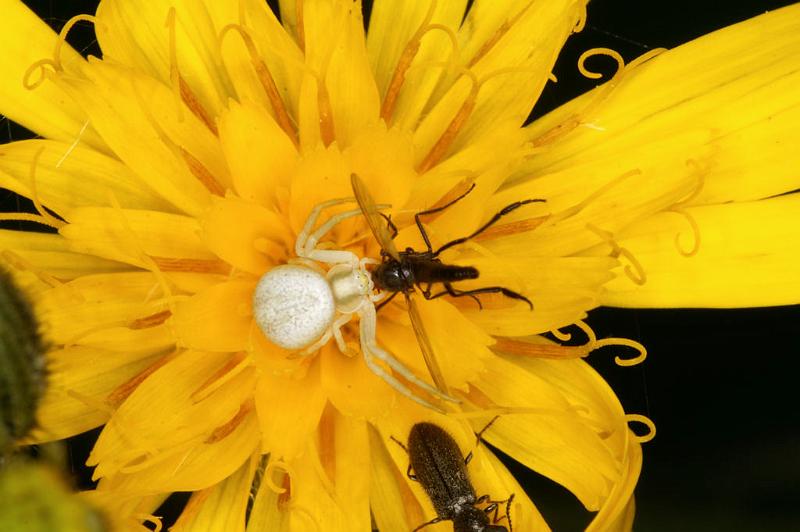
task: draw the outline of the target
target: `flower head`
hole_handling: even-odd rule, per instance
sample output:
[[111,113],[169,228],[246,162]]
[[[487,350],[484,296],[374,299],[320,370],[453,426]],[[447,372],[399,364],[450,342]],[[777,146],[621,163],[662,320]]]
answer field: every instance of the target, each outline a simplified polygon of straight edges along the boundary
[[[281,3],[282,25],[262,1],[170,4],[105,0],[93,20],[104,59],[81,59],[62,39],[49,35],[20,4],[11,16],[55,47],[55,55],[38,41],[15,66],[26,87],[5,89],[20,106],[12,117],[46,137],[2,146],[0,184],[33,199],[38,214],[5,215],[51,225],[57,234],[0,232],[3,257],[32,295],[54,349],[49,355],[52,378],[40,412],[37,440],[59,439],[105,423],[89,461],[101,482],[94,496],[122,520],[141,521],[172,491],[195,491],[177,528],[243,529],[249,527],[367,530],[372,518],[380,529],[413,528],[436,516],[421,487],[403,477],[409,456],[390,439],[405,440],[413,424],[429,420],[445,428],[465,451],[475,447],[474,431],[501,414],[483,437],[516,459],[567,487],[589,510],[600,510],[593,527],[628,526],[642,450],[626,422],[648,420],[625,415],[612,391],[579,357],[609,342],[632,346],[642,353],[620,363],[639,362],[645,353],[634,341],[596,339],[582,321],[586,311],[650,280],[650,268],[619,237],[637,220],[655,220],[667,210],[697,227],[689,208],[714,185],[705,159],[681,156],[677,175],[671,158],[693,132],[647,144],[646,158],[619,156],[642,139],[618,112],[626,89],[657,69],[621,67],[614,81],[524,129],[519,128],[544,85],[562,42],[583,24],[584,2],[476,3],[466,16],[459,3],[375,3],[366,36],[359,2],[325,0]],[[368,266],[324,258],[347,256],[380,260],[381,249],[362,211],[345,202],[329,205],[319,223],[341,214],[316,244],[301,245],[319,224],[305,226],[317,206],[352,195],[354,174],[397,228],[397,249],[425,250],[426,243],[413,214],[449,205],[422,221],[434,248],[477,232],[497,212],[505,216],[479,234],[441,252],[442,263],[476,268],[480,277],[457,282],[457,291],[502,286],[505,290],[470,297],[415,298],[441,377],[458,403],[444,415],[409,399],[439,404],[412,380],[428,374],[403,296],[375,312],[375,290],[349,287],[339,294],[365,296],[351,313],[332,287],[337,311],[322,313],[343,334],[323,345],[270,341],[265,333],[282,314],[258,320],[264,298],[253,296],[262,276],[291,261],[324,279],[341,263],[371,282]],[[530,499],[492,454],[479,445],[469,468],[476,490],[498,499],[515,494],[510,512],[516,529],[531,530],[547,527]],[[583,347],[564,347],[539,336],[573,324],[591,338]],[[306,284],[287,284],[287,309]],[[293,309],[292,319],[305,320],[315,304]]]

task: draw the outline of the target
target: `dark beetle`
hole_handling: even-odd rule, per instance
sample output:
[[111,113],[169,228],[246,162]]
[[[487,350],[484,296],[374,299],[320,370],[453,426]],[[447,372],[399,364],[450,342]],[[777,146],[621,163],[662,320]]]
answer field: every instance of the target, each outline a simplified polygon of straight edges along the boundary
[[[439,258],[442,252],[452,247],[466,242],[482,233],[506,215],[526,204],[545,201],[540,199],[530,199],[515,202],[503,208],[470,235],[446,243],[434,250],[420,218],[441,212],[462,199],[474,189],[474,184],[464,193],[442,206],[416,213],[414,219],[427,248],[424,252],[408,248],[404,251],[398,251],[392,241],[397,234],[397,229],[389,218],[378,212],[377,207],[365,185],[356,174],[351,174],[351,182],[355,196],[373,234],[381,246],[383,262],[376,267],[372,275],[373,280],[377,288],[393,292],[392,297],[400,292],[407,295],[414,290],[414,286],[427,285],[421,291],[425,299],[433,299],[446,295],[454,297],[470,296],[480,305],[480,300],[475,296],[485,293],[501,293],[507,297],[523,301],[532,309],[533,305],[527,297],[504,287],[492,286],[469,290],[458,290],[450,283],[479,277],[479,272],[475,267],[443,264]],[[433,283],[441,283],[445,289],[437,293],[432,292]]]
[[[489,495],[477,497],[468,475],[466,467],[472,457],[472,453],[464,458],[455,440],[443,429],[433,423],[418,423],[413,426],[409,434],[407,451],[410,459],[409,477],[419,482],[427,493],[437,513],[437,517],[417,527],[415,531],[444,520],[452,520],[454,532],[507,532],[512,527],[508,512],[514,495],[503,501],[491,501]],[[497,524],[498,504],[506,502],[506,515],[499,520],[508,519],[509,529]],[[482,510],[476,506],[483,503],[490,503]],[[490,513],[495,513],[490,524]]]
[[[417,286],[425,299],[433,299],[448,295],[455,297],[472,297],[481,308],[477,294],[500,293],[507,297],[526,302],[533,309],[531,301],[523,295],[501,286],[491,286],[468,290],[460,290],[452,286],[453,282],[479,278],[479,272],[475,267],[444,264],[438,257],[445,250],[468,241],[485,231],[505,215],[526,204],[545,201],[540,199],[531,199],[515,202],[502,209],[479,228],[469,235],[449,242],[434,250],[421,220],[423,216],[439,213],[462,199],[474,189],[474,184],[465,192],[443,206],[416,213],[415,222],[428,249],[420,252],[408,247],[405,251],[398,251],[394,243],[397,229],[388,217],[379,212],[374,200],[362,180],[355,174],[351,174],[351,183],[355,197],[373,235],[381,246],[382,261],[370,275],[377,289],[393,293],[375,308],[379,309],[390,301],[399,293],[403,293],[406,299],[412,326],[415,333],[425,362],[437,388],[449,396],[449,391],[440,370],[412,295]],[[433,283],[440,283],[444,289],[436,293],[432,292]]]

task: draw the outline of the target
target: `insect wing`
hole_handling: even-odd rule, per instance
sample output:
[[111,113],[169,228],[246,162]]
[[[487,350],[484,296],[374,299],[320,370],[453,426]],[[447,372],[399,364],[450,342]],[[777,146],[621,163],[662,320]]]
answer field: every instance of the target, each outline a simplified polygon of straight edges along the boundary
[[368,225],[375,238],[383,250],[396,260],[400,259],[399,254],[389,233],[386,222],[379,212],[376,203],[362,180],[354,173],[351,176],[351,182],[355,197],[360,208],[364,215]]
[[423,358],[436,387],[444,394],[450,395],[449,391],[435,356],[418,309],[414,300],[411,294],[405,294],[411,323],[419,345],[422,352]]

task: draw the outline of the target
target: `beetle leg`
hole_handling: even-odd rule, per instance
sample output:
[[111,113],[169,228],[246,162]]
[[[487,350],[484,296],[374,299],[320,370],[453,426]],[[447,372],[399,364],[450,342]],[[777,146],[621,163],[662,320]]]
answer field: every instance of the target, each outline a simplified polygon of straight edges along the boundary
[[501,415],[495,415],[479,432],[475,433],[476,437],[476,448],[482,440],[482,436],[488,428],[489,428],[493,425],[500,416]]
[[[511,494],[507,499],[501,500],[490,500],[490,496],[488,494],[480,497],[476,500],[476,505],[486,502],[490,503],[482,510],[487,514],[493,513],[492,519],[492,523],[495,524],[507,519],[509,523],[509,527],[511,527],[510,508],[512,501],[514,500],[515,494]],[[504,502],[505,504],[505,515],[501,516],[498,516],[500,507]]]
[[421,222],[420,217],[440,212],[446,209],[465,197],[468,194],[475,188],[474,182],[471,187],[465,192],[459,196],[442,206],[419,212],[415,214],[415,222],[426,245],[429,252],[431,252],[432,248],[427,234]]
[[440,522],[446,519],[440,517],[436,517],[430,521],[426,522],[414,529],[413,530],[412,532],[416,532],[421,529],[430,525],[432,525]]
[[505,518],[507,519],[509,527],[509,532],[513,532],[512,519],[511,521],[510,513],[510,509],[513,499],[514,501],[515,494],[512,493],[509,497],[506,502],[506,513]]
[[408,453],[408,450],[406,446],[400,441],[393,436],[390,436],[390,439],[397,444],[407,453]]
[[453,240],[441,246],[434,252],[434,256],[438,256],[443,251],[451,247],[465,242],[477,236],[489,228],[504,216],[524,205],[536,202],[546,202],[542,199],[528,199],[515,202],[505,207],[498,212],[489,220],[475,231],[467,236]]
[[392,233],[391,235],[391,239],[394,240],[398,234],[398,230],[396,226],[392,220],[390,215],[387,215],[383,213],[379,212],[378,214],[380,215],[386,220],[388,228],[390,229]]
[[453,297],[459,297],[468,296],[475,300],[481,310],[482,309],[482,305],[479,299],[474,294],[474,292],[483,290],[482,288],[473,290],[465,291],[455,289],[449,282],[443,282],[445,290],[436,294],[431,294],[430,285],[428,287],[423,293],[424,297],[429,300],[441,297],[445,295],[449,295]]
[[[475,294],[488,293],[500,293],[509,298],[523,301],[527,303],[532,311],[533,309],[533,304],[527,297],[507,288],[499,286],[489,286],[465,291],[457,290],[452,288],[436,294],[432,295],[426,299],[432,299],[440,297],[444,295],[450,295],[454,297],[458,297],[469,296],[476,300],[481,308],[482,308],[481,304]],[[445,283],[443,284],[447,285],[450,283]]]
[[389,297],[384,299],[377,305],[375,307],[376,312],[378,311],[390,302],[399,292],[392,292],[392,293]]

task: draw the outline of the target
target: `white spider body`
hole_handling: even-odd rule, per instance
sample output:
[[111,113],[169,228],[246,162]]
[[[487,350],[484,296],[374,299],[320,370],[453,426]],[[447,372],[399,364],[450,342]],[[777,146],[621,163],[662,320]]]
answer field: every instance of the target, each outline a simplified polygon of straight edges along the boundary
[[337,307],[334,294],[327,279],[317,271],[304,266],[288,264],[273,268],[261,278],[254,293],[253,305],[255,321],[270,341],[283,348],[293,350],[305,348],[321,337],[333,321]]
[[[361,210],[346,211],[335,215],[312,232],[322,209],[354,200],[349,198],[328,201],[315,206],[296,240],[295,251],[298,258],[267,272],[259,281],[253,297],[253,312],[256,322],[270,341],[287,349],[298,349],[300,357],[314,354],[333,337],[341,353],[350,354],[340,330],[356,314],[360,317],[359,338],[364,359],[369,369],[402,394],[423,405],[438,411],[443,410],[413,393],[410,389],[373,360],[377,357],[410,382],[438,398],[455,402],[455,400],[419,378],[398,360],[377,345],[376,336],[377,317],[374,303],[382,299],[386,294],[375,294],[373,281],[365,265],[379,262],[365,258],[361,259],[349,250],[317,249],[317,244],[335,225],[348,218],[362,215]],[[326,273],[317,263],[331,264],[331,268]]]

